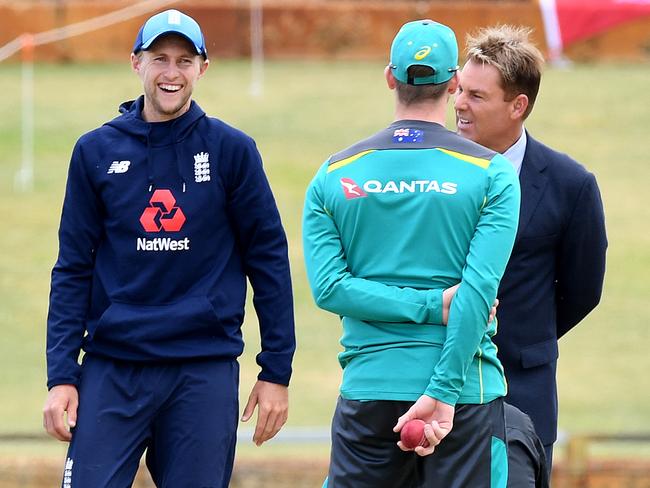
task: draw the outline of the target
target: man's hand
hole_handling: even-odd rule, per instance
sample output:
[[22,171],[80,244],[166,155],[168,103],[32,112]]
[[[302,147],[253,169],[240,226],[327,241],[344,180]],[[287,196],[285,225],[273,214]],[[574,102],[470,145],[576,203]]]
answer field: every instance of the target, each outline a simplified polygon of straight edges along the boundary
[[400,432],[402,428],[409,420],[416,419],[421,419],[426,423],[424,431],[426,437],[429,443],[428,447],[417,446],[415,449],[406,448],[399,440],[398,447],[404,451],[412,451],[421,456],[426,456],[432,454],[437,446],[452,429],[454,416],[454,407],[423,394],[405,414],[399,417],[397,424],[393,427],[394,432]]
[[460,285],[460,283],[444,290],[442,296],[442,303],[443,307],[442,312],[442,321],[443,325],[447,325],[451,303]]
[[[447,326],[451,304],[460,285],[461,284],[457,284],[453,286],[444,290],[442,297],[442,324]],[[496,298],[490,310],[488,320],[489,325],[494,319],[496,315],[498,304],[499,306],[499,300]]]
[[[70,441],[72,437],[70,429],[76,426],[78,402],[78,393],[77,388],[73,385],[64,384],[66,385],[57,385],[50,389],[43,410],[43,424],[48,434],[62,441]],[[67,426],[63,417],[67,411]]]
[[274,437],[281,428],[286,423],[288,416],[288,387],[281,385],[258,380],[254,386],[249,396],[248,401],[243,413],[241,420],[246,423],[251,417],[256,405],[258,406],[257,422],[253,438],[254,443],[259,446],[264,442]]
[[491,307],[488,320],[488,324],[489,324],[493,321],[496,316],[497,310],[499,304],[499,300],[497,297],[494,302],[493,306]]

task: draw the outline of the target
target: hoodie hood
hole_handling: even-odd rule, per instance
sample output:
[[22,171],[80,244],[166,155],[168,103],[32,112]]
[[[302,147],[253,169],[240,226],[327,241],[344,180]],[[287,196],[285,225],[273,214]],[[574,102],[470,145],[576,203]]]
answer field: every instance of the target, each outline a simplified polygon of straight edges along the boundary
[[148,183],[150,192],[156,185],[153,177],[151,149],[156,146],[173,145],[179,177],[182,182],[184,192],[186,186],[181,165],[183,158],[181,142],[188,137],[197,123],[207,115],[192,99],[189,109],[182,115],[169,121],[152,123],[145,121],[142,117],[142,111],[144,107],[144,95],[134,100],[124,102],[118,107],[121,115],[106,123],[105,125],[143,141],[147,147]]
[[150,123],[145,121],[142,117],[142,111],[144,107],[144,97],[143,95],[136,99],[124,102],[119,107],[119,111],[121,115],[108,122],[105,124],[123,132],[138,137],[147,138],[152,126],[160,124],[170,124],[175,136],[174,142],[179,142],[186,138],[191,131],[193,127],[200,119],[206,115],[196,102],[192,100],[188,111],[178,117],[167,122],[157,123]]

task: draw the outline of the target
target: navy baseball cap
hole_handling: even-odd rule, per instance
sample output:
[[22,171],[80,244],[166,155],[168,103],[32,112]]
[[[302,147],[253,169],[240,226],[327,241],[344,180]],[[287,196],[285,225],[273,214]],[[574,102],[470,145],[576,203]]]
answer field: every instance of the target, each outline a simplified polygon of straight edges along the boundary
[[[428,19],[409,22],[403,25],[394,39],[391,47],[390,64],[394,77],[400,82],[415,85],[438,84],[444,83],[450,80],[458,69],[458,47],[456,37],[452,29],[444,25]],[[433,70],[433,74],[425,77],[409,78],[408,68],[415,65],[429,66]]]
[[171,9],[159,13],[149,18],[140,29],[136,38],[132,53],[136,54],[140,51],[149,49],[153,42],[160,36],[165,34],[174,33],[182,36],[189,40],[195,48],[197,53],[207,59],[207,51],[203,34],[199,25],[193,18],[177,10]]

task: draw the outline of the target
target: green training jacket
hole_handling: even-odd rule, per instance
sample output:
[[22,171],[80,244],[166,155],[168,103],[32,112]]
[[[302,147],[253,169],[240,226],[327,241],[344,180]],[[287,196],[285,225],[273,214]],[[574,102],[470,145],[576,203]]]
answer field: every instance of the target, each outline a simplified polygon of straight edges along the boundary
[[[506,394],[506,382],[492,337],[496,332],[496,321],[487,326],[488,315],[513,246],[517,227],[520,196],[519,182],[511,163],[501,155],[465,139],[437,124],[423,121],[400,120],[376,134],[327,159],[307,189],[303,221],[303,240],[308,277],[317,306],[341,316],[343,330],[339,360],[343,370],[341,396],[354,400],[415,400],[423,393],[451,405],[458,403],[485,403]],[[452,302],[447,326],[442,325],[442,290],[460,282],[460,286]]]

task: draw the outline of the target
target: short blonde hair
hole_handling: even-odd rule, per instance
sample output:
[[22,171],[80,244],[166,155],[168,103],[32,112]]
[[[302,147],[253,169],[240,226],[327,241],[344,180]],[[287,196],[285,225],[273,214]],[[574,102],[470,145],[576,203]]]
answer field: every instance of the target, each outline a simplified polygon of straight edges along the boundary
[[[438,84],[411,85],[395,79],[396,87],[396,92],[399,100],[403,105],[408,106],[428,101],[435,101],[439,99],[446,93],[449,83],[449,81]],[[431,67],[419,65],[412,65],[407,70],[408,76],[417,77],[431,76],[434,73]]]
[[466,51],[467,61],[488,64],[495,67],[499,72],[501,76],[502,87],[510,99],[524,93],[528,98],[529,103],[524,115],[524,119],[530,114],[538,94],[544,62],[544,58],[540,51],[529,39],[532,30],[526,27],[507,25],[499,25],[492,27],[482,28],[474,35],[467,35]]

